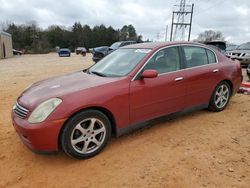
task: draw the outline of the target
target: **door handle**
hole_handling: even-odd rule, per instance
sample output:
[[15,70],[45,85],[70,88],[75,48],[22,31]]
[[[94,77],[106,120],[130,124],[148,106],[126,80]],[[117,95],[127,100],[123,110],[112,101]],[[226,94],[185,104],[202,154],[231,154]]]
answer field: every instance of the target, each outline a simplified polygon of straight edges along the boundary
[[176,80],[174,81],[179,81],[183,80],[183,77],[179,77],[174,79]]
[[213,73],[219,72],[219,69],[215,69],[214,68]]

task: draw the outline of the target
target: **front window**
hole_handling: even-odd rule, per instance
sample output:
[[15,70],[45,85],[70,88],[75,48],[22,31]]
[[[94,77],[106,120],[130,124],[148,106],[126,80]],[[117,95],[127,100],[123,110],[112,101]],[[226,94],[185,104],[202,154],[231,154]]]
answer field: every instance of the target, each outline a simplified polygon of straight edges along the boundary
[[148,69],[152,69],[156,70],[159,74],[171,72],[176,71],[180,69],[180,61],[179,52],[177,47],[170,47],[159,51],[153,56],[144,68],[144,70]]
[[110,54],[104,58],[99,62],[90,68],[88,71],[91,74],[96,74],[102,76],[115,77],[119,77],[124,76],[131,72],[141,61],[150,51],[150,49],[118,49]]

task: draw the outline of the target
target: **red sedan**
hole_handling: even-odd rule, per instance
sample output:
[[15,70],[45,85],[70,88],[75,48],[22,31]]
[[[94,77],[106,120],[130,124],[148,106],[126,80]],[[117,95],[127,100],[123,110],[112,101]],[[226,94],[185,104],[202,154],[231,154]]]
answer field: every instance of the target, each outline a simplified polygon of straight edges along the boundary
[[238,61],[233,61],[214,49],[198,43],[145,43],[132,45],[121,48],[106,57],[96,64],[86,70],[60,76],[35,83],[21,94],[13,108],[12,114],[13,124],[17,132],[24,144],[34,151],[41,152],[50,152],[57,151],[61,148],[67,154],[75,158],[82,159],[94,156],[103,149],[112,135],[117,136],[146,125],[151,120],[168,115],[172,115],[182,111],[205,108],[218,112],[223,110],[227,105],[232,95],[236,93],[240,86],[242,79],[241,67]]

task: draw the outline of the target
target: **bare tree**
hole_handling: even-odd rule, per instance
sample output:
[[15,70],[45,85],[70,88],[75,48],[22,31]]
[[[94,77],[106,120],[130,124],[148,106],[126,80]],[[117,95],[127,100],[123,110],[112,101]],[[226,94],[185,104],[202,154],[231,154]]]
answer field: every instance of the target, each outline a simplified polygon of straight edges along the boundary
[[205,31],[204,32],[199,34],[197,39],[194,40],[196,41],[203,42],[207,42],[217,40],[224,40],[224,38],[222,32],[219,31],[207,30]]

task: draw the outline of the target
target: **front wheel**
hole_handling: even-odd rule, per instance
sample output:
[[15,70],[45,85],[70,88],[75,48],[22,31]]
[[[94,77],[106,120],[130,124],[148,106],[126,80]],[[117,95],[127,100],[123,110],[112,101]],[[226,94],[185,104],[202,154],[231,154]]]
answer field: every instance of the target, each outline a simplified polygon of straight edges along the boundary
[[79,159],[86,159],[94,156],[100,152],[106,145],[111,136],[111,125],[109,119],[102,112],[95,110],[88,110],[79,113],[72,117],[65,125],[61,135],[61,146],[64,152],[70,156]]
[[228,83],[224,81],[223,81],[217,85],[214,91],[210,100],[209,106],[209,110],[217,112],[224,110],[228,104],[231,94],[231,89]]

